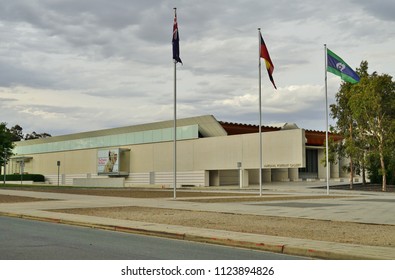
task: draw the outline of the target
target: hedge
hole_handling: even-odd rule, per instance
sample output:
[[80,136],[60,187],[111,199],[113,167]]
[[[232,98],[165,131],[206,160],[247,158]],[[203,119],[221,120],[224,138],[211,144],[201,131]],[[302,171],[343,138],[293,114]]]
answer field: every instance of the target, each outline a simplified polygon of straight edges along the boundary
[[[24,181],[43,182],[45,182],[45,178],[44,175],[40,174],[23,174],[23,176],[20,175],[22,174],[8,174],[10,175],[6,175],[6,181],[21,181],[21,179]],[[0,178],[2,177],[1,175]]]

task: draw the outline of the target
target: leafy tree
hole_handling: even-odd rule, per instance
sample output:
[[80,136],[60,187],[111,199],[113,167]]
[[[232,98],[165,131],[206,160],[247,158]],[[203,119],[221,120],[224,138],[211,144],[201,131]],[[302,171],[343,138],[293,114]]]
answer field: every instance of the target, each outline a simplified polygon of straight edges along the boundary
[[3,123],[0,123],[0,165],[3,166],[13,154],[12,151],[14,147],[13,139],[13,135],[10,131],[6,126],[6,123],[1,122]]
[[18,125],[16,125],[12,127],[11,127],[10,131],[13,135],[13,140],[14,142],[18,141],[22,141],[20,140],[24,139],[23,130],[21,126],[17,124]]
[[18,124],[14,126],[9,130],[12,134],[12,138],[14,142],[25,140],[29,140],[36,139],[51,137],[52,136],[48,133],[38,133],[34,131],[32,133],[28,133],[24,134],[23,132],[23,128]]
[[356,72],[362,78],[358,84],[342,83],[336,98],[337,104],[331,105],[331,116],[337,119],[335,130],[344,136],[344,141],[336,148],[339,154],[350,158],[350,164],[349,168],[351,179],[350,187],[352,188],[352,179],[354,172],[362,171],[362,175],[365,182],[365,169],[369,168],[371,179],[381,176],[382,180],[382,190],[386,191],[388,173],[392,175],[395,171],[391,167],[395,166],[394,152],[395,140],[395,86],[391,76],[385,74],[379,75],[375,72],[369,75],[367,61],[362,61]]
[[[346,167],[350,174],[350,189],[353,189],[353,180],[355,172],[360,170],[361,168],[364,175],[364,160],[365,156],[364,152],[365,140],[360,133],[361,128],[355,120],[353,115],[353,111],[350,105],[350,100],[355,93],[356,85],[343,81],[336,96],[336,100],[337,104],[331,104],[331,116],[337,120],[336,126],[334,130],[345,138],[342,142],[338,142],[335,151],[342,157],[346,157],[350,159],[350,165]],[[362,60],[360,68],[358,68],[356,72],[361,78],[360,85],[366,79],[368,75],[367,71],[368,67],[368,63]],[[363,181],[365,184],[365,176],[363,176]]]
[[386,192],[387,182],[387,176],[388,172],[386,164],[388,156],[390,156],[393,148],[395,133],[395,84],[392,80],[392,77],[386,74],[379,75],[375,72],[366,79],[355,87],[355,91],[349,102],[353,115],[353,117],[361,128],[361,135],[366,139],[369,146],[369,152],[378,154],[380,164],[380,168],[379,172],[382,177],[382,190]]
[[37,133],[34,131],[30,134],[26,134],[24,139],[27,140],[38,139],[42,138],[46,138],[51,137],[51,135],[47,133]]

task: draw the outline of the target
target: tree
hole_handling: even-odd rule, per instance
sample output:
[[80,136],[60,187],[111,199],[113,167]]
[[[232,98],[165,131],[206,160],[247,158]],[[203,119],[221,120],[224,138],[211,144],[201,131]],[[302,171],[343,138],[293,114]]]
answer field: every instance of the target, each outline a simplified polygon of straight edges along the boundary
[[47,133],[37,133],[34,131],[30,134],[26,134],[24,139],[27,140],[38,139],[42,138],[46,138],[51,137],[51,135]]
[[344,141],[338,147],[338,152],[350,158],[350,171],[351,181],[350,188],[352,188],[352,181],[354,172],[360,170],[365,181],[365,169],[370,168],[370,176],[376,176],[380,175],[382,179],[382,190],[386,191],[388,174],[392,175],[394,171],[390,172],[390,168],[395,165],[394,153],[395,137],[395,86],[391,76],[385,74],[379,75],[375,72],[368,75],[368,61],[362,61],[359,68],[356,71],[361,78],[360,83],[352,85],[348,83],[342,83],[338,93],[336,95],[337,104],[331,105],[331,115],[337,120],[336,127],[336,131],[344,136]]
[[353,117],[361,128],[361,135],[367,140],[369,147],[369,152],[378,154],[380,162],[380,173],[382,177],[382,190],[386,192],[387,184],[387,172],[386,159],[390,156],[393,148],[395,133],[395,84],[392,80],[392,76],[385,74],[379,75],[375,72],[369,75],[365,81],[356,85],[354,94],[350,98],[349,103],[352,110]]
[[13,155],[12,151],[14,147],[13,139],[13,135],[7,127],[6,123],[1,122],[3,123],[0,123],[0,165],[2,166],[6,163],[7,163],[9,158]]
[[14,142],[18,141],[22,141],[20,140],[24,139],[23,130],[21,126],[17,124],[18,125],[16,125],[12,127],[11,127],[10,131],[13,135],[13,140]]
[[[336,124],[335,131],[343,136],[344,140],[341,142],[337,142],[336,151],[340,156],[349,158],[350,162],[349,166],[347,168],[350,173],[350,189],[353,189],[353,181],[355,172],[362,166],[363,180],[365,184],[364,167],[364,157],[365,159],[364,148],[365,144],[360,132],[361,128],[354,118],[352,109],[350,106],[350,100],[355,93],[356,85],[343,81],[336,96],[336,100],[337,104],[333,104],[330,106],[332,117],[337,120]],[[368,63],[366,61],[362,61],[360,67],[356,71],[361,78],[360,85],[365,80],[368,75],[367,71],[368,67]]]
[[24,134],[23,132],[23,128],[18,124],[14,126],[9,130],[12,134],[12,138],[14,142],[25,140],[29,140],[36,139],[51,137],[52,136],[48,133],[36,133],[34,130],[32,133],[28,133]]

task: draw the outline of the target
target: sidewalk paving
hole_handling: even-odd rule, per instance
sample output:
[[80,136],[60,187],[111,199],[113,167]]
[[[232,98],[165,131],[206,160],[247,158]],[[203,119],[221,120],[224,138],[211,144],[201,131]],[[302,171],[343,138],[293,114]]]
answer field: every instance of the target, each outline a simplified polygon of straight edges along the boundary
[[[392,212],[395,204],[395,194],[340,191],[334,190],[330,192],[332,198],[258,202],[201,203],[197,201],[181,199],[176,200],[164,198],[140,199],[42,192],[23,191],[0,189],[0,194],[41,198],[53,200],[31,202],[9,203],[0,204],[0,215],[32,219],[119,231],[152,235],[235,246],[324,259],[395,259],[395,247],[388,247],[368,246],[273,236],[200,228],[142,222],[80,215],[48,211],[58,209],[104,207],[135,206],[219,212],[304,218],[377,224],[395,225],[395,217]],[[290,195],[299,196],[326,194],[326,189],[311,189],[314,184],[302,183],[282,183],[265,185],[264,195]]]

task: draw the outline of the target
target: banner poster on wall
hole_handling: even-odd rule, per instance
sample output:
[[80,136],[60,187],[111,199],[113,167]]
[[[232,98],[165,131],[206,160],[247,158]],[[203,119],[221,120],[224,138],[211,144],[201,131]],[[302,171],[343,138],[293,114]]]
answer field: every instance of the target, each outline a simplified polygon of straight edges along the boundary
[[98,174],[104,174],[108,175],[115,174],[119,174],[119,159],[120,153],[119,149],[107,149],[103,150],[98,150],[97,164],[97,168]]

